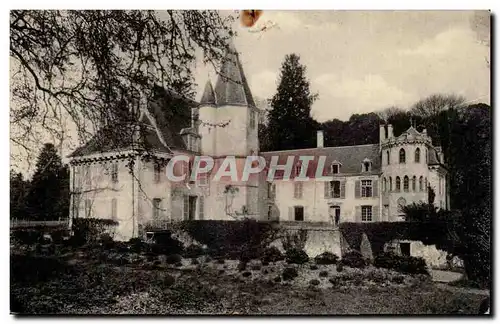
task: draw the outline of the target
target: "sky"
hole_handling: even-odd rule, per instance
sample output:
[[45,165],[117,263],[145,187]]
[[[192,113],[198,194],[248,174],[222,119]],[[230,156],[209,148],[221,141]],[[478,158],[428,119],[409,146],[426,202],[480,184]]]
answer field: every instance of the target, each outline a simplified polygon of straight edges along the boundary
[[[272,97],[276,90],[280,67],[286,54],[295,53],[300,55],[301,61],[307,68],[307,76],[310,81],[312,91],[319,94],[319,99],[312,105],[312,116],[321,122],[335,118],[347,121],[352,114],[374,112],[394,105],[406,109],[418,100],[435,93],[450,93],[463,95],[468,101],[490,103],[490,88],[489,47],[480,41],[489,36],[489,25],[475,27],[477,13],[469,11],[265,11],[252,29],[243,28],[237,20],[234,25],[238,33],[234,42],[238,51],[254,97],[263,99]],[[216,75],[213,70],[197,63],[196,79],[198,84],[197,101],[201,98],[202,88],[208,78],[215,82]],[[270,23],[275,26],[262,33],[256,33],[255,29]]]

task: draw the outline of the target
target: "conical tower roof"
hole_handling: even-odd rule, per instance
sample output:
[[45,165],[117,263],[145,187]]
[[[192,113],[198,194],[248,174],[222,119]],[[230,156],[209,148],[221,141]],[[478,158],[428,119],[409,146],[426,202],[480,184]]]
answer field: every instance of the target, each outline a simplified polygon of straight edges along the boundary
[[215,90],[215,95],[217,106],[228,105],[256,106],[249,87],[237,52],[233,44],[231,42],[229,50],[224,59],[220,74],[216,83]]
[[211,83],[209,79],[206,83],[203,94],[201,99],[200,104],[205,105],[215,105],[216,103],[216,99],[214,91]]

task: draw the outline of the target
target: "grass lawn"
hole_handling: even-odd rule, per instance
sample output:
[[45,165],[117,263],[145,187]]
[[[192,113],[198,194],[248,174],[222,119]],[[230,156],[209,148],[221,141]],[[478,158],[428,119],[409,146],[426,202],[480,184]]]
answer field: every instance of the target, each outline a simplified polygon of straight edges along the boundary
[[[161,256],[137,254],[124,256],[119,253],[104,251],[98,248],[90,249],[58,249],[54,253],[43,255],[38,253],[15,250],[11,252],[11,310],[18,313],[33,314],[237,314],[267,315],[276,314],[461,314],[475,314],[483,297],[462,292],[452,292],[440,289],[431,282],[422,282],[410,276],[401,279],[399,284],[392,284],[379,280],[368,280],[375,272],[361,278],[362,270],[345,268],[342,273],[336,273],[334,266],[319,265],[319,269],[311,270],[309,265],[299,266],[299,276],[290,282],[278,281],[277,277],[281,274],[285,264],[255,265],[243,271],[237,271],[238,261],[207,261],[202,257],[198,258],[199,264],[192,264],[192,259],[184,259],[181,264],[171,265]],[[341,278],[334,285],[331,280],[335,277]],[[329,273],[319,276],[320,271]]]

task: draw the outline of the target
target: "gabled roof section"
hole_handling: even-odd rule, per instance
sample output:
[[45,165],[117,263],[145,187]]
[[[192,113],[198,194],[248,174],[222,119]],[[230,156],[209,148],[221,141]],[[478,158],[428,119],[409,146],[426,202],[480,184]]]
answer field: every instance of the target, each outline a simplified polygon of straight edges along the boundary
[[255,103],[249,87],[237,52],[233,44],[231,44],[228,52],[225,57],[222,65],[221,72],[216,83],[215,90],[215,95],[216,101],[218,106],[227,105],[238,105],[255,107]]
[[[139,138],[140,147],[147,150],[162,152],[171,153],[173,149],[186,149],[186,145],[180,133],[183,128],[189,128],[191,125],[191,109],[199,104],[190,99],[182,97],[174,92],[159,88],[157,88],[155,98],[153,98],[141,114],[142,118],[138,124],[142,125]],[[96,153],[103,153],[132,148],[132,136],[130,130],[131,124],[117,125],[116,124],[105,127],[98,131],[94,137],[88,142],[74,151],[69,157],[83,156]]]
[[216,105],[216,99],[214,91],[211,83],[209,79],[206,83],[202,97],[200,103],[200,105]]
[[[367,145],[332,147],[316,148],[269,152],[262,152],[261,154],[265,159],[269,167],[273,155],[278,157],[278,165],[285,165],[289,156],[294,156],[294,163],[299,160],[299,156],[313,156],[314,160],[309,162],[307,177],[314,178],[316,174],[316,167],[320,156],[326,156],[323,175],[330,175],[332,162],[340,165],[340,174],[360,174],[360,164],[367,158],[372,162],[371,173],[378,173],[381,169],[381,163],[378,144],[369,144]],[[275,173],[278,180],[283,171]]]

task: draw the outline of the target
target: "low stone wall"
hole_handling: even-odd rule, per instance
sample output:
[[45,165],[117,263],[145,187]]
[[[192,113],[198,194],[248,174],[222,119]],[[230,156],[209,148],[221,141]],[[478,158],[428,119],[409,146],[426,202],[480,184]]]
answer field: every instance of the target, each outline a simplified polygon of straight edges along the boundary
[[[330,224],[316,223],[291,222],[279,223],[282,230],[282,237],[287,235],[294,236],[300,236],[300,232],[305,233],[305,242],[301,242],[299,248],[301,248],[307,253],[310,258],[313,258],[326,251],[331,252],[341,257],[341,246],[340,231],[335,227]],[[270,244],[277,247],[284,253],[283,242],[284,238],[280,238]]]

